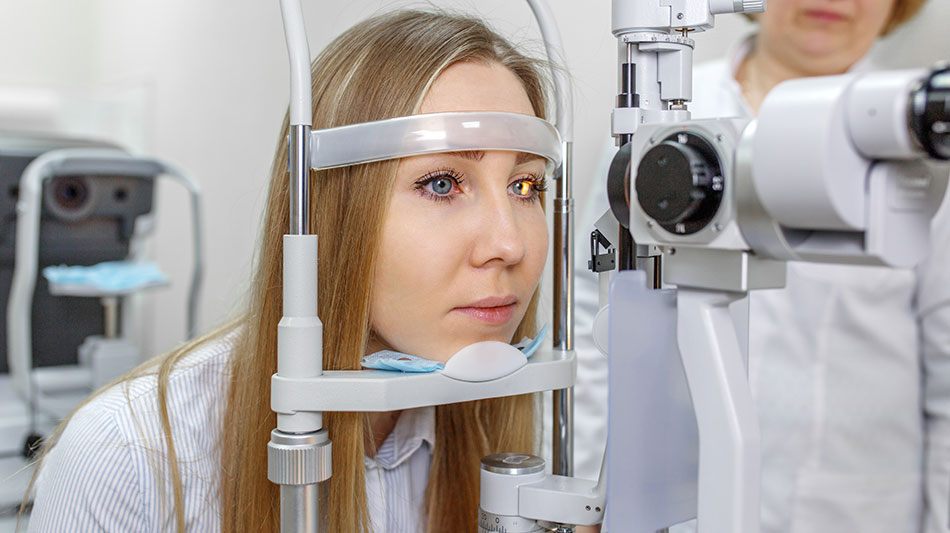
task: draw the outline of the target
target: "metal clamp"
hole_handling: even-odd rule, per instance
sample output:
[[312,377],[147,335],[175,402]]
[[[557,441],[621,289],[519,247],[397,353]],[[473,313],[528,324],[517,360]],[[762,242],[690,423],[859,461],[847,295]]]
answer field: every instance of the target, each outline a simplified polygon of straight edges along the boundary
[[[616,257],[615,250],[612,245],[608,240],[599,230],[595,229],[591,234],[590,239],[590,255],[591,259],[588,262],[588,269],[596,273],[605,272],[612,270],[616,267]],[[604,249],[604,253],[599,253],[602,246]]]

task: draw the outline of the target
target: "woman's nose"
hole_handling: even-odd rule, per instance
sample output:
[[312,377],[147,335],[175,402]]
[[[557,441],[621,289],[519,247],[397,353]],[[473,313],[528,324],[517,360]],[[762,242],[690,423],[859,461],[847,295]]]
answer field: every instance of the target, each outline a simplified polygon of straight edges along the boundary
[[504,198],[483,199],[479,208],[482,212],[473,219],[478,221],[475,230],[475,241],[472,254],[472,262],[474,266],[487,266],[493,263],[501,265],[511,265],[519,263],[524,259],[527,249],[526,242],[520,228],[516,214],[506,193]]

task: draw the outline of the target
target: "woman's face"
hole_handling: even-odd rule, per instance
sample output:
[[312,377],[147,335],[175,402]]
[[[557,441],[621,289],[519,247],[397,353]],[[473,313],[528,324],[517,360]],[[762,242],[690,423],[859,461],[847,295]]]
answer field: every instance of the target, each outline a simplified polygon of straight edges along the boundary
[[[544,185],[544,159],[520,152],[486,151],[414,156],[400,160],[384,224],[375,272],[371,319],[374,334],[368,352],[388,348],[444,362],[465,345],[484,340],[510,341],[539,282],[547,252],[547,227],[538,192]],[[448,67],[435,81],[422,103],[420,113],[467,111],[502,111],[534,115],[531,103],[519,79],[501,64],[465,62]]]
[[889,19],[895,0],[769,0],[767,10],[758,17],[763,44],[792,67],[805,70],[812,74],[831,74],[844,72],[865,55]]

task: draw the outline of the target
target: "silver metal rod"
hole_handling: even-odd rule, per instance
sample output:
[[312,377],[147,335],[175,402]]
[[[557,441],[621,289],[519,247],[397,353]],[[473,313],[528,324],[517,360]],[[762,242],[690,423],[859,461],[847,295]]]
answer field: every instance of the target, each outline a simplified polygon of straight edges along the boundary
[[108,339],[118,338],[118,299],[114,296],[106,296],[101,299],[101,302],[104,309],[104,337]]
[[319,521],[318,485],[332,475],[332,449],[327,430],[304,434],[286,433],[276,429],[271,432],[271,439],[268,445],[268,480],[280,486],[280,516],[282,533],[318,533]]
[[553,450],[554,462],[552,466],[552,474],[573,477],[573,387],[569,388],[553,391],[553,425],[554,431]]
[[573,240],[573,220],[574,200],[572,196],[570,163],[572,158],[572,143],[568,142],[564,144],[564,162],[561,178],[557,180],[557,187],[554,202],[554,274],[553,287],[554,291],[553,330],[555,349],[573,350],[573,261],[574,257]]
[[289,235],[302,235],[309,234],[309,198],[310,182],[309,178],[311,127],[306,125],[291,125],[288,143],[288,150],[290,181],[290,222]]
[[[565,142],[563,146],[564,152],[561,175],[557,181],[556,194],[554,200],[554,281],[553,285],[554,297],[553,321],[554,349],[568,351],[573,349],[574,340],[573,327],[574,318],[573,313],[574,302],[573,263],[574,259],[573,220],[574,200],[572,196],[572,142]],[[552,472],[557,475],[573,476],[573,388],[553,391],[553,457]]]
[[280,485],[280,516],[282,533],[307,532],[318,532],[319,505],[318,500],[318,487],[315,483],[308,485]]

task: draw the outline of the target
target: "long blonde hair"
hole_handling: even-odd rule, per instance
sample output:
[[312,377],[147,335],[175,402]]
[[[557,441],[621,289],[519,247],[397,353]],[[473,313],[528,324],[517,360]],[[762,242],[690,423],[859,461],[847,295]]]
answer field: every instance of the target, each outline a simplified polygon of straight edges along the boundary
[[[333,41],[312,64],[313,128],[325,128],[416,113],[431,83],[449,65],[462,61],[496,61],[510,68],[522,81],[537,115],[544,116],[543,86],[535,64],[478,21],[469,18],[413,11],[378,16],[355,26]],[[281,240],[288,226],[288,183],[285,158],[288,124],[285,118],[274,162],[262,247],[268,255],[260,257],[245,337],[235,355],[224,424],[238,439],[222,450],[221,509],[223,531],[243,530],[249,525],[275,529],[278,525],[278,489],[266,479],[268,429],[276,426],[276,419],[261,391],[268,389],[270,377],[276,370],[276,327],[281,315]],[[383,221],[398,161],[391,161],[317,172],[312,174],[311,225],[320,236],[320,315],[325,324],[324,368],[358,370],[370,332],[369,316],[374,266]],[[498,450],[530,452],[535,446],[534,400],[524,396],[436,407],[436,434],[426,498],[429,531],[454,531],[476,527],[479,458]],[[364,485],[364,459],[368,421],[365,413],[327,413],[324,419],[333,443],[333,477],[322,485],[325,530],[334,532],[363,531],[370,528]],[[515,337],[533,332],[536,307],[535,297]]]
[[[269,378],[276,372],[277,326],[282,314],[282,236],[288,232],[289,208],[286,164],[288,120],[285,115],[273,164],[257,264],[245,316],[233,324],[140,367],[118,381],[125,381],[149,373],[157,373],[159,413],[163,429],[168,464],[162,468],[171,484],[177,530],[184,531],[183,492],[167,406],[168,378],[176,364],[200,345],[237,329],[239,333],[232,354],[223,419],[227,444],[220,446],[220,515],[222,532],[279,529],[278,487],[266,479],[267,443],[277,420],[268,403]],[[519,77],[538,117],[545,115],[544,85],[536,61],[524,56],[478,20],[442,13],[403,11],[375,17],[354,26],[332,42],[312,64],[313,127],[317,129],[414,114],[435,78],[447,67],[461,61],[499,62]],[[324,369],[358,370],[371,331],[369,319],[375,258],[398,161],[388,161],[311,173],[310,225],[320,237],[319,314],[324,323]],[[434,444],[425,504],[428,532],[464,531],[475,527],[479,494],[479,460],[486,454],[502,451],[529,453],[536,449],[535,397],[530,395],[437,406]],[[327,532],[360,532],[372,529],[365,494],[364,456],[371,442],[366,413],[335,413],[325,413],[324,422],[333,443],[333,476],[321,486],[321,522]],[[537,292],[515,334],[515,339],[535,333]],[[47,450],[56,442],[68,418],[49,440]]]

